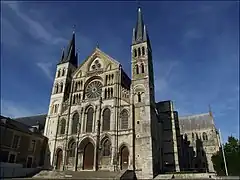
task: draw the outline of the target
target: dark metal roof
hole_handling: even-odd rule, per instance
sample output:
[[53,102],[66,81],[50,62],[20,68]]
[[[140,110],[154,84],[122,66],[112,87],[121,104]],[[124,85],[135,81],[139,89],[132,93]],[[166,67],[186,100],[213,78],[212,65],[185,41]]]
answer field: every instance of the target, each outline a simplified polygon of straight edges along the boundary
[[194,130],[207,129],[215,127],[214,123],[213,118],[210,114],[211,113],[205,113],[203,114],[193,115],[181,117],[179,117],[179,122],[181,131],[189,131]]

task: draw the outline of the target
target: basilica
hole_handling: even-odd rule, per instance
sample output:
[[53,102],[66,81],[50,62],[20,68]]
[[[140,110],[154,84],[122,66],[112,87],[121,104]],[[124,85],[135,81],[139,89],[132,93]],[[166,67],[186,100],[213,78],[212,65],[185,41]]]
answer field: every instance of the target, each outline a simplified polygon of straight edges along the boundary
[[97,46],[94,50],[85,60],[78,64],[78,56],[75,50],[75,34],[74,32],[68,46],[62,53],[60,60],[56,67],[56,73],[50,98],[49,110],[45,122],[44,135],[48,137],[49,157],[49,164],[55,169],[62,171],[68,170],[75,171],[110,171],[133,170],[138,178],[153,178],[160,174],[168,172],[193,171],[204,172],[214,172],[211,157],[219,148],[219,136],[214,124],[212,113],[210,112],[202,114],[184,117],[178,117],[178,112],[174,110],[172,101],[155,102],[154,72],[151,43],[148,34],[147,28],[143,21],[142,9],[138,7],[137,14],[137,22],[132,34],[131,53],[131,77],[128,76],[119,62],[101,50]]

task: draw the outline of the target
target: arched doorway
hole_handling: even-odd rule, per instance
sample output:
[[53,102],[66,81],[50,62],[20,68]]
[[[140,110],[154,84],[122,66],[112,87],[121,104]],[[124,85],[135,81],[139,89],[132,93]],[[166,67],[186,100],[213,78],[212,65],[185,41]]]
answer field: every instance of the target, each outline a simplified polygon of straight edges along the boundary
[[84,150],[83,161],[83,169],[93,169],[94,161],[94,147],[92,143],[90,142],[85,146]]
[[62,149],[61,149],[57,150],[57,152],[56,157],[57,155],[56,164],[56,169],[60,169],[62,165],[63,156],[63,152]]
[[124,145],[121,149],[120,153],[121,157],[120,162],[121,166],[121,170],[126,169],[128,169],[129,157],[129,152],[127,147],[125,146]]

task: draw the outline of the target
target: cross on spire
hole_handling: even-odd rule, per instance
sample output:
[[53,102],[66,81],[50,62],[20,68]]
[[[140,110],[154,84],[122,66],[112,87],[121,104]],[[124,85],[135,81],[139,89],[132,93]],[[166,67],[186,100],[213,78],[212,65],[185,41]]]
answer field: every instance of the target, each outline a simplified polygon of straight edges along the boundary
[[75,34],[76,26],[74,23],[73,28],[73,34]]
[[141,5],[139,0],[135,0],[137,1],[138,8],[142,7],[141,6]]

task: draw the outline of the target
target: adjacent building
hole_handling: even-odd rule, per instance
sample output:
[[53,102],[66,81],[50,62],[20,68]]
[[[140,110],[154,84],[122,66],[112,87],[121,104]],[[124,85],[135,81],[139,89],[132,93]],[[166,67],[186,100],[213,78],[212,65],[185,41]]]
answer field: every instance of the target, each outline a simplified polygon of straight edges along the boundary
[[46,146],[47,148],[47,138],[42,135],[41,130],[36,127],[29,126],[27,125],[7,117],[0,116],[1,119],[0,124],[1,139],[0,144],[1,142],[0,155],[0,162],[4,163],[8,163],[21,164],[23,168],[33,168],[44,165]]

